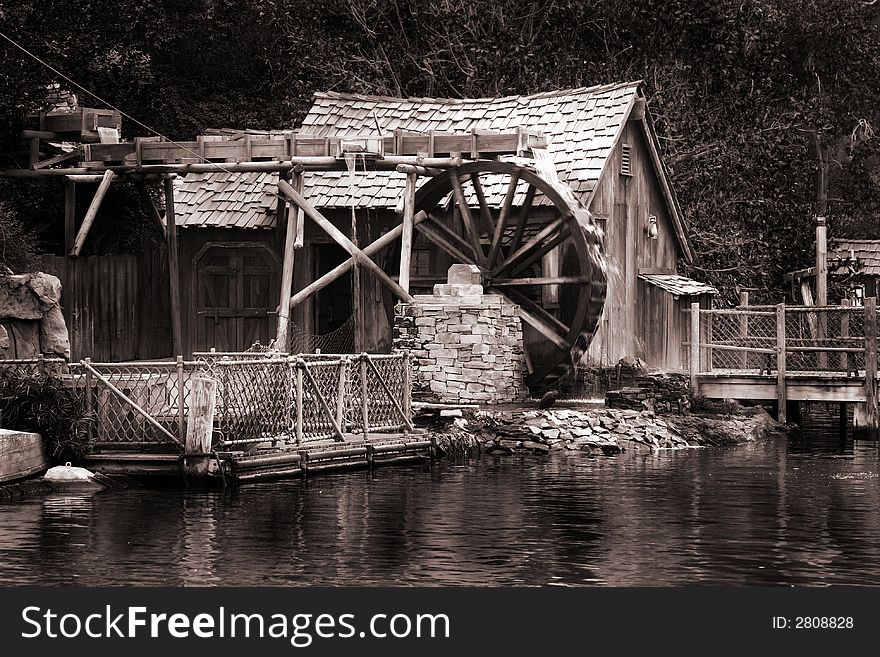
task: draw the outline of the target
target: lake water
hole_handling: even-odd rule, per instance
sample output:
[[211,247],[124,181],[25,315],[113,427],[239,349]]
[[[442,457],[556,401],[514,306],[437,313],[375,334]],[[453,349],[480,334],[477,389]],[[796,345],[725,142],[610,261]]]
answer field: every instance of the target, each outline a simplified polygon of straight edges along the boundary
[[777,585],[880,584],[880,490],[877,443],[839,439],[831,422],[813,417],[803,434],[765,443],[722,449],[695,449],[653,456],[628,453],[613,458],[555,453],[551,456],[485,456],[468,461],[344,473],[278,483],[249,485],[233,491],[193,491],[143,488],[89,495],[56,495],[0,504],[0,584],[294,585]]

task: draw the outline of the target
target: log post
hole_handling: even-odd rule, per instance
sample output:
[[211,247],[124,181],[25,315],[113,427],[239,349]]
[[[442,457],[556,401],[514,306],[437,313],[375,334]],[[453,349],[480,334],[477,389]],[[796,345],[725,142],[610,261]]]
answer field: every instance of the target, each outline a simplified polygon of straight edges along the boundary
[[[744,311],[739,318],[739,329],[741,341],[741,346],[748,347],[748,333],[749,317],[747,313],[749,302],[749,292],[743,290],[739,295],[739,306]],[[748,369],[748,361],[749,351],[743,351],[741,355],[741,367],[744,371]]]
[[[354,332],[354,351],[364,351],[365,333],[362,298],[361,269],[359,262],[355,262],[352,271],[352,311],[355,323]],[[357,227],[357,214],[353,207],[351,210],[351,224],[350,229],[351,243],[355,249],[359,248],[358,232]]]
[[873,430],[878,428],[877,372],[878,355],[877,350],[877,326],[876,297],[867,297],[864,302],[865,312],[865,361],[866,365],[865,384],[865,390],[867,421],[867,428]]
[[336,412],[336,421],[340,428],[344,428],[344,412],[345,408],[347,376],[348,363],[348,359],[344,357],[340,359],[339,367]]
[[185,410],[186,406],[185,399],[184,361],[182,356],[178,355],[176,359],[177,388],[178,402],[178,434],[182,443],[186,437]]
[[189,409],[189,419],[185,435],[185,454],[190,455],[201,455],[210,454],[212,445],[213,431],[218,385],[218,380],[203,376],[198,376],[191,379],[191,391]]
[[412,372],[411,355],[408,350],[403,352],[403,407],[407,418],[412,419]]
[[296,414],[295,435],[296,445],[302,444],[303,438],[303,421],[304,379],[303,368],[305,367],[304,363],[301,359],[297,359],[296,364]]
[[779,422],[784,424],[786,421],[786,404],[787,400],[786,381],[786,338],[785,315],[785,304],[777,304],[776,308],[777,338],[776,352],[777,358],[777,418]]
[[403,209],[403,227],[401,237],[401,250],[399,274],[399,283],[402,289],[408,293],[410,292],[411,259],[412,252],[416,182],[416,175],[411,173],[407,175]]
[[177,239],[177,233],[175,217],[173,179],[165,179],[164,184],[166,211],[166,228],[170,290],[171,318],[174,354],[184,354],[182,339],[180,291],[179,258]]
[[85,367],[85,375],[84,379],[85,391],[85,409],[88,420],[88,438],[90,445],[95,441],[95,425],[94,410],[95,406],[94,399],[94,383],[90,368],[91,362],[91,358],[86,358],[85,363],[90,367]]
[[699,383],[698,376],[700,369],[700,304],[697,302],[692,302],[690,310],[690,354],[689,359],[691,386],[692,394],[696,395],[699,391]]
[[363,427],[364,440],[366,440],[368,435],[368,394],[367,375],[368,377],[367,360],[368,356],[365,352],[360,355],[360,373],[361,395]]
[[[290,300],[293,284],[295,256],[295,245],[299,213],[298,207],[291,213],[287,213],[287,205],[285,197],[278,193],[278,226],[282,225],[282,218],[287,216],[285,236],[280,298],[277,320],[276,348],[284,352],[289,352],[289,330]],[[303,182],[303,174],[300,166],[300,170],[294,169],[293,188],[301,193]],[[279,180],[284,180],[280,175]]]
[[76,196],[75,185],[71,180],[66,180],[65,185],[65,212],[64,235],[65,253],[70,253],[73,248],[76,235]]
[[104,174],[74,241],[73,247],[69,250],[69,255],[73,257],[79,256],[89,232],[94,222],[101,204],[115,177],[115,175],[111,170],[107,170]]

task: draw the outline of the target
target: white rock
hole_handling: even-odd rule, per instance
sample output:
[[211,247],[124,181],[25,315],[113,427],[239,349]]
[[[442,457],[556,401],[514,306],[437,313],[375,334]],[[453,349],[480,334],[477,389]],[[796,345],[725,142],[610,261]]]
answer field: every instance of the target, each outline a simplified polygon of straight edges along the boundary
[[67,465],[63,466],[56,466],[49,469],[44,476],[46,480],[62,482],[69,481],[91,481],[95,474],[84,468]]

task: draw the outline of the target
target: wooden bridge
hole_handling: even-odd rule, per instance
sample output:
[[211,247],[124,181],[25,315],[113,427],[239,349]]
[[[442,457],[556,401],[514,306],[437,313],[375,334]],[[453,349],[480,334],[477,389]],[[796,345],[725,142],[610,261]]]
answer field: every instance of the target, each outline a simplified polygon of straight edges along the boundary
[[876,298],[866,298],[863,306],[742,306],[731,310],[701,309],[697,303],[690,307],[689,365],[692,387],[695,393],[706,397],[745,400],[771,400],[777,404],[779,421],[785,422],[787,402],[818,401],[865,404],[867,428],[878,428],[877,373],[877,319]]

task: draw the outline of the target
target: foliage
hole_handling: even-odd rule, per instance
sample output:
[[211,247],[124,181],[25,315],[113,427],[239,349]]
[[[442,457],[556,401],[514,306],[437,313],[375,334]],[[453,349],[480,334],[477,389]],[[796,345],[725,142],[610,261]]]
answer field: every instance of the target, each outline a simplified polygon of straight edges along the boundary
[[88,417],[85,413],[81,397],[73,388],[66,386],[61,379],[46,374],[14,369],[0,372],[0,420],[5,428],[38,433],[43,437],[47,453],[53,463],[80,462],[88,450]]
[[23,273],[35,270],[39,248],[37,239],[7,204],[0,201],[0,276],[7,272],[7,268],[14,273]]
[[[308,109],[313,91],[328,90],[419,96],[491,96],[636,79],[644,80],[649,103],[698,256],[690,273],[720,286],[732,300],[739,288],[751,288],[754,303],[781,300],[785,272],[811,264],[812,228],[816,208],[815,175],[818,143],[831,150],[830,236],[876,236],[873,219],[880,210],[880,142],[877,138],[880,86],[880,2],[856,0],[601,0],[492,0],[191,0],[93,0],[85,4],[58,0],[0,0],[0,28],[98,94],[154,129],[173,138],[189,138],[209,127],[276,128],[294,126]],[[0,153],[15,153],[23,113],[38,110],[45,97],[40,91],[58,78],[8,45],[0,46]],[[127,137],[150,133],[145,127],[126,121]],[[101,104],[78,90],[81,103]]]

